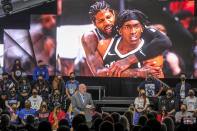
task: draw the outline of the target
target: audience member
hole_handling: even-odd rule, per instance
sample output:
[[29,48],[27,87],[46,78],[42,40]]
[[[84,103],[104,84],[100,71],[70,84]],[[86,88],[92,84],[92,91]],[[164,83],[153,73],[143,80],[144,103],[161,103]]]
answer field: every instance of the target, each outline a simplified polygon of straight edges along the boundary
[[107,117],[103,118],[104,121],[108,121],[112,123],[113,125],[114,123],[114,119],[110,116],[112,115],[108,116],[105,116]]
[[0,92],[0,106],[4,111],[6,108],[5,102],[7,98],[7,93],[6,92],[2,92],[1,94]]
[[70,80],[66,82],[66,94],[69,100],[71,101],[72,95],[74,95],[74,93],[78,90],[79,86],[79,82],[74,78],[76,77],[74,72],[71,72],[70,75]]
[[191,87],[191,85],[190,84],[186,82],[186,74],[182,73],[180,75],[181,82],[177,83],[175,89],[175,96],[176,96],[179,101],[180,99],[180,104],[182,104],[184,100],[188,95],[189,90]]
[[111,122],[107,121],[103,121],[100,125],[99,127],[99,131],[114,131],[114,126]]
[[2,75],[3,79],[2,77],[2,80],[0,80],[0,93],[5,92],[7,93],[12,87],[15,87],[15,85],[9,78],[8,73],[4,72]]
[[159,122],[155,119],[150,119],[146,122],[146,126],[149,126],[152,130],[153,131],[159,131],[161,129],[161,125],[160,122]]
[[52,83],[52,88],[53,86],[52,92],[54,92],[54,90],[58,89],[60,91],[61,95],[64,95],[65,93],[65,83],[61,74],[58,74],[58,75],[54,77],[54,79]]
[[51,122],[45,121],[43,121],[39,123],[37,131],[52,131],[52,127],[50,123]]
[[58,106],[56,105],[61,104],[61,108],[64,110],[68,109],[67,108],[66,105],[67,107],[66,100],[65,96],[63,96],[61,95],[59,90],[57,89],[55,90],[54,91],[51,97],[50,98],[50,110],[53,110],[55,106]]
[[197,97],[195,95],[195,91],[193,89],[189,89],[188,96],[188,98],[187,96],[183,102],[183,103],[187,105],[187,107],[188,111],[192,112],[196,110],[197,108]]
[[58,124],[58,127],[64,126],[68,126],[69,127],[70,126],[68,120],[64,118],[65,119],[61,119]]
[[40,76],[39,74],[38,79],[35,83],[33,87],[37,89],[38,90],[38,94],[42,96],[42,99],[46,101],[47,99],[48,101],[49,95],[51,92],[51,87],[49,83],[47,83],[49,82],[45,80],[41,74]]
[[38,80],[38,76],[42,75],[44,80],[48,80],[49,78],[49,74],[48,70],[46,66],[42,60],[39,60],[38,62],[38,66],[34,69],[33,74],[33,80],[37,81]]
[[192,117],[192,113],[188,112],[187,107],[187,105],[183,104],[181,106],[181,111],[177,112],[176,112],[175,116],[176,120],[176,122],[180,123],[182,119],[188,117]]
[[171,115],[167,112],[166,107],[164,104],[161,108],[161,112],[160,110],[157,116],[157,120],[161,123],[164,118],[169,116]]
[[70,128],[67,126],[62,126],[58,127],[57,131],[70,131]]
[[54,109],[50,114],[49,118],[49,122],[51,123],[53,130],[57,130],[58,126],[58,122],[62,119],[66,117],[66,115],[64,111],[62,109],[61,111],[61,106],[59,103],[58,105],[54,107]]
[[120,122],[123,126],[125,131],[130,131],[130,126],[127,118],[123,115],[120,117]]
[[82,114],[79,114],[75,115],[72,121],[72,127],[74,131],[76,130],[78,125],[82,123],[86,123],[86,119],[84,115]]
[[37,112],[33,109],[31,109],[31,102],[28,100],[26,100],[25,104],[25,108],[23,109],[19,112],[19,118],[21,119],[21,123],[24,125],[26,125],[27,116],[30,115],[35,115],[35,112]]
[[40,108],[40,106],[42,101],[42,97],[39,95],[38,94],[38,90],[35,88],[33,88],[32,91],[32,96],[28,98],[30,99],[28,99],[31,103],[31,109],[35,109],[37,112]]
[[37,131],[37,129],[36,129],[34,124],[35,120],[34,116],[32,115],[28,115],[26,120],[26,124],[22,127],[20,128],[22,129],[26,129],[28,131]]
[[163,88],[157,81],[153,79],[153,76],[149,73],[148,72],[146,80],[140,83],[139,87],[137,89],[139,93],[140,89],[145,89],[146,93],[146,95],[149,99],[151,101],[155,104],[153,105],[152,105],[154,110],[157,110],[158,101],[158,97],[161,93],[163,89]]
[[130,129],[132,129],[133,125],[134,127],[133,122],[133,112],[131,111],[127,111],[124,113],[124,117],[125,115],[128,120]]
[[115,123],[120,121],[120,114],[116,112],[112,112],[114,113],[111,113],[111,117],[113,118],[114,122]]
[[2,131],[13,131],[11,130],[10,130],[9,126],[10,128],[10,119],[9,115],[5,114],[4,113],[1,117],[0,128]]
[[26,101],[28,99],[31,92],[31,84],[28,80],[27,76],[23,75],[25,76],[22,76],[22,78],[18,85],[18,92],[21,98],[21,108],[24,108],[25,103],[25,99]]
[[175,127],[175,125],[173,121],[170,117],[167,117],[163,119],[162,122],[163,123],[166,125],[167,131],[174,131]]
[[16,91],[15,87],[12,87],[8,93],[8,96],[5,102],[5,106],[9,109],[10,109],[12,104],[16,104],[17,106],[15,107],[19,108],[20,106],[20,97],[16,92]]
[[162,97],[159,101],[159,111],[161,111],[161,107],[164,106],[166,107],[166,111],[169,113],[167,114],[174,115],[176,110],[178,110],[178,106],[179,102],[177,100],[174,95],[173,89],[169,88],[168,88],[166,92],[166,96]]
[[135,103],[135,108],[136,110],[134,118],[134,123],[136,124],[138,119],[140,115],[144,114],[148,105],[150,104],[149,100],[146,96],[146,94],[145,89],[140,89],[139,92],[139,96],[135,98],[134,105]]
[[145,115],[141,115],[143,116],[140,116],[138,120],[137,125],[144,126],[145,126],[145,125],[148,120],[148,119]]
[[41,106],[40,104],[40,108],[37,112],[36,110],[36,117],[38,118],[39,122],[46,121],[50,121],[48,120],[50,113],[49,109],[48,111],[48,106],[46,101],[42,101]]
[[81,123],[77,126],[76,131],[89,131],[89,129],[87,125],[85,124],[87,123]]
[[19,111],[17,107],[17,104],[16,103],[12,103],[11,106],[12,107],[8,110],[10,114],[10,120],[11,124],[16,125],[20,123],[18,122],[20,122],[18,117],[19,115]]
[[21,63],[19,59],[16,59],[15,61],[11,72],[11,76],[13,80],[15,83],[16,84],[18,84],[21,78],[24,71],[25,70],[21,67]]

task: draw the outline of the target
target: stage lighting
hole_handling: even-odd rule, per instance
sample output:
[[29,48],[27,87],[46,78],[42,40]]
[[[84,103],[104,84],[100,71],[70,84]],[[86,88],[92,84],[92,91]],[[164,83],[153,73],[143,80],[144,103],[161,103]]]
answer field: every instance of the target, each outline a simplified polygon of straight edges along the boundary
[[10,14],[11,11],[13,11],[13,7],[11,1],[12,0],[1,0],[2,8],[6,15]]
[[6,15],[10,15],[23,11],[28,10],[35,7],[48,3],[56,1],[57,0],[0,0],[1,1],[0,4],[0,18],[6,16]]

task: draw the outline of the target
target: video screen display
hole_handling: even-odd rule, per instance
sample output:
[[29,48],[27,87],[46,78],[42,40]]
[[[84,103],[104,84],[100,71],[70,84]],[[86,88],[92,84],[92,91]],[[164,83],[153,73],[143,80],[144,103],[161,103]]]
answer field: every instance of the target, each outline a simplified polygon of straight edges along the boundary
[[[143,0],[126,0],[122,1],[118,0],[105,0],[106,4],[101,0],[100,3],[95,4],[95,1],[91,1],[85,0],[85,2],[65,0],[58,0],[58,22],[56,38],[57,38],[56,65],[56,71],[68,75],[73,71],[80,76],[109,77],[145,77],[148,71],[158,78],[170,78],[179,77],[180,73],[183,72],[187,74],[189,78],[197,78],[197,57],[196,48],[197,30],[196,19],[194,16],[194,1],[173,1],[161,1],[155,0],[151,1]],[[142,25],[142,30],[139,36],[135,34],[128,36],[130,41],[125,42],[126,38],[121,31],[125,31],[124,23],[132,20],[137,20]],[[136,9],[143,13],[147,17],[149,22],[146,24],[142,23],[139,17],[132,16],[135,12]],[[127,20],[122,20],[121,15],[125,17]],[[136,40],[140,40],[136,43],[132,42]],[[100,8],[104,8],[101,10],[96,10]],[[166,39],[163,42],[162,38]]]
[[[31,15],[30,22],[30,29],[4,29],[4,65],[7,71],[10,72],[15,59],[19,58],[28,74],[32,74],[33,69],[37,66],[37,60],[43,60],[49,69],[50,75],[55,75],[57,72],[67,76],[74,71],[79,76],[106,77],[128,77],[132,78],[141,77],[146,77],[147,71],[158,78],[177,78],[183,72],[187,74],[188,78],[197,78],[197,19],[194,15],[194,1],[164,1],[154,0],[150,1],[146,0],[85,0],[82,2],[79,0],[57,0],[57,15],[47,14]],[[135,29],[133,25],[138,25]]]
[[55,74],[56,62],[56,55],[55,57],[56,51],[56,15],[48,14],[44,14],[42,15],[32,15],[31,18],[30,29],[5,29],[4,32],[4,64],[6,71],[10,73],[13,67],[14,61],[18,58],[21,62],[22,68],[25,70],[28,75],[31,75],[34,69],[37,65],[37,61],[42,60],[43,60],[44,64],[48,67],[50,76]]

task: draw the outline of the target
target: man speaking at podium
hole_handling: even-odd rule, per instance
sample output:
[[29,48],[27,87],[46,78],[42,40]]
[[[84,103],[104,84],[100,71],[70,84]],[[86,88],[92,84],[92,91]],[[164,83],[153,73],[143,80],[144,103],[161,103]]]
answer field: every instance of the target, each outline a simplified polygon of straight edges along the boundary
[[87,93],[86,90],[86,85],[84,84],[80,84],[79,87],[79,91],[73,95],[71,100],[73,112],[74,112],[74,115],[81,114],[85,115],[85,116],[88,126],[91,126],[91,119],[92,121],[91,113],[90,111],[94,108],[93,101],[91,95],[92,94]]

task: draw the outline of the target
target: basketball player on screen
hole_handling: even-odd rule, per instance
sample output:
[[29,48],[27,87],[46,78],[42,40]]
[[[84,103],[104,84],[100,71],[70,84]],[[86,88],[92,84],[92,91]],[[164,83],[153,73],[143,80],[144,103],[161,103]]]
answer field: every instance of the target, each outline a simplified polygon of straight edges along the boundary
[[[146,40],[147,38],[149,41],[149,43],[147,43],[135,53],[129,55],[123,59],[119,60],[114,63],[109,68],[105,68],[104,65],[101,55],[98,50],[99,46],[99,45],[103,45],[101,47],[105,49],[110,45],[106,44],[102,44],[102,40],[109,40],[116,35],[115,26],[115,13],[105,1],[101,1],[103,2],[97,2],[90,7],[90,11],[89,12],[92,23],[96,26],[95,30],[89,31],[91,32],[85,33],[82,37],[82,44],[86,54],[86,59],[90,69],[92,72],[94,76],[120,76],[120,74],[133,64],[139,62],[152,58],[161,54],[163,51],[171,46],[171,43],[167,36],[162,35],[159,31],[146,28],[143,29],[142,37]],[[138,72],[139,74],[142,70],[142,73],[144,73],[144,70],[150,72],[154,75],[154,73],[158,73],[161,68],[159,67],[150,66],[146,66],[141,68]]]

